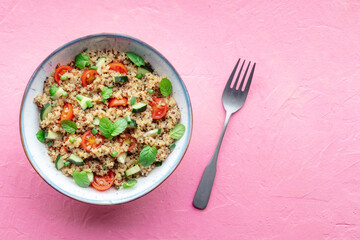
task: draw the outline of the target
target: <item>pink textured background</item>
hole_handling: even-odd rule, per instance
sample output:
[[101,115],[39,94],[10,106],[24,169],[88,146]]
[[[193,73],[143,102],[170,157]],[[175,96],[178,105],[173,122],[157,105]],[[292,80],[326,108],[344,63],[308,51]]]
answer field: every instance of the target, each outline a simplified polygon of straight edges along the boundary
[[[358,1],[262,1],[258,0],[230,1],[221,0],[185,1],[91,1],[79,0],[71,2],[3,0],[0,6],[0,153],[0,239],[108,239],[360,239],[360,233],[360,37],[360,5]],[[158,49],[173,63],[187,85],[193,105],[194,125],[192,141],[183,161],[171,177],[157,189],[141,199],[124,205],[105,207],[88,205],[70,199],[58,193],[45,183],[30,166],[21,147],[18,125],[19,108],[24,89],[30,76],[38,65],[52,50],[75,38],[97,32],[124,33],[141,39]],[[218,170],[210,203],[205,211],[193,209],[191,202],[202,172],[214,150],[225,116],[221,101],[222,89],[238,56],[258,62],[251,90],[244,108],[232,117],[219,155]]]

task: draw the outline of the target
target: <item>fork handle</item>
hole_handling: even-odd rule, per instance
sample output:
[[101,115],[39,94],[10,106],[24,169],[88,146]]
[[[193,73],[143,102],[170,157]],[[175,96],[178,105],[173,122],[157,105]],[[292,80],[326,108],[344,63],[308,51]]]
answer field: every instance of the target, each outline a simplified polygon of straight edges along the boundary
[[215,176],[216,172],[217,164],[217,160],[221,144],[228,124],[230,118],[232,114],[233,113],[226,112],[226,116],[223,128],[216,148],[213,156],[211,160],[205,169],[199,184],[193,200],[193,206],[199,209],[205,209],[208,203],[210,196]]

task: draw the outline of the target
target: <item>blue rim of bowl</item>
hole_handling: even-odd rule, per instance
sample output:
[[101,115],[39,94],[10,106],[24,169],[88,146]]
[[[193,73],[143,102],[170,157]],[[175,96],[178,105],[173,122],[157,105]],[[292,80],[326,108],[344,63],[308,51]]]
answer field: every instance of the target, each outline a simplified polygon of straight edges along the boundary
[[[186,87],[179,74],[172,65],[161,53],[151,46],[144,42],[128,35],[108,33],[101,33],[99,34],[91,34],[71,41],[58,48],[45,58],[33,73],[25,89],[21,104],[19,117],[20,133],[21,140],[24,151],[31,165],[41,178],[53,188],[66,196],[81,202],[98,205],[113,205],[125,203],[135,200],[151,192],[159,186],[171,175],[181,162],[188,148],[191,139],[193,122],[192,113],[192,108],[189,95]],[[91,39],[99,37],[110,37],[127,39],[136,42],[152,51],[156,54],[171,68],[179,82],[185,94],[186,101],[188,108],[189,121],[187,125],[187,129],[190,129],[189,133],[185,141],[186,143],[181,150],[176,164],[170,168],[166,174],[159,180],[154,183],[146,190],[127,198],[122,198],[115,201],[103,200],[91,200],[74,195],[59,187],[55,184],[41,172],[38,166],[31,155],[25,140],[24,142],[25,137],[23,133],[23,118],[22,118],[24,107],[24,101],[29,91],[30,86],[40,70],[52,56],[64,49],[80,41]]]

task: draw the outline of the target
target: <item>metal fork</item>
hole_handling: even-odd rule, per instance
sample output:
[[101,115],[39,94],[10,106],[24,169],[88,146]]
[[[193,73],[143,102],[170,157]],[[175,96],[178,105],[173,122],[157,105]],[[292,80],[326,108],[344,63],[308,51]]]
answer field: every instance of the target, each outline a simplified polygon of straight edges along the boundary
[[203,209],[207,206],[212,188],[215,176],[217,164],[217,160],[221,144],[230,118],[232,114],[239,110],[244,104],[247,97],[253,76],[255,68],[256,63],[254,63],[249,76],[244,90],[242,90],[245,81],[251,62],[248,63],[246,70],[243,76],[242,80],[238,89],[236,88],[242,71],[246,60],[243,61],[236,79],[232,88],[231,84],[233,80],[240,61],[240,58],[236,64],[232,72],[223,92],[222,99],[223,105],[226,111],[226,116],[223,128],[220,137],[219,141],[216,148],[213,156],[211,160],[205,169],[193,200],[193,206],[199,209]]

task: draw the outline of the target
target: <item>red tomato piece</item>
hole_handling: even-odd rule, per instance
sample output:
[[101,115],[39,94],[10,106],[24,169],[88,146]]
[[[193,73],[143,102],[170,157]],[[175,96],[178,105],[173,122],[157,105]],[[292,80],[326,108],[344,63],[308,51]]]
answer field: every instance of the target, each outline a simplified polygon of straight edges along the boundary
[[104,142],[104,137],[100,134],[99,133],[95,135],[90,131],[92,130],[89,130],[85,132],[82,137],[82,146],[85,151],[92,152],[90,151],[94,148],[100,147]]
[[160,119],[164,117],[166,115],[167,111],[167,107],[166,103],[163,99],[154,97],[150,103],[149,104],[152,108],[152,118],[155,119]]
[[96,190],[100,191],[104,191],[108,189],[113,185],[115,179],[115,175],[110,169],[108,173],[109,174],[102,176],[101,176],[94,174],[94,180],[91,184]]
[[94,81],[95,77],[95,75],[98,75],[98,72],[97,71],[93,69],[89,69],[89,70],[84,71],[81,77],[82,84],[85,88],[88,84],[90,84]]
[[72,68],[71,67],[67,65],[64,65],[59,67],[55,70],[54,77],[55,81],[58,83],[59,83],[61,76],[67,72],[70,72],[74,69]]
[[118,98],[114,98],[110,100],[109,103],[109,107],[125,106],[127,106],[128,102],[128,99],[126,98],[116,99]]
[[73,113],[73,108],[71,104],[69,103],[65,103],[63,107],[63,109],[61,115],[60,121],[65,120],[72,120],[73,116],[74,116]]
[[132,151],[131,150],[135,149],[137,143],[136,138],[132,137],[131,134],[126,133],[122,133],[124,134],[121,134],[118,140],[120,144],[123,144],[124,142],[130,145],[128,149],[128,151]]
[[116,62],[112,62],[114,63],[110,63],[109,66],[110,66],[109,70],[111,70],[118,71],[118,72],[127,74],[127,69],[122,63]]

